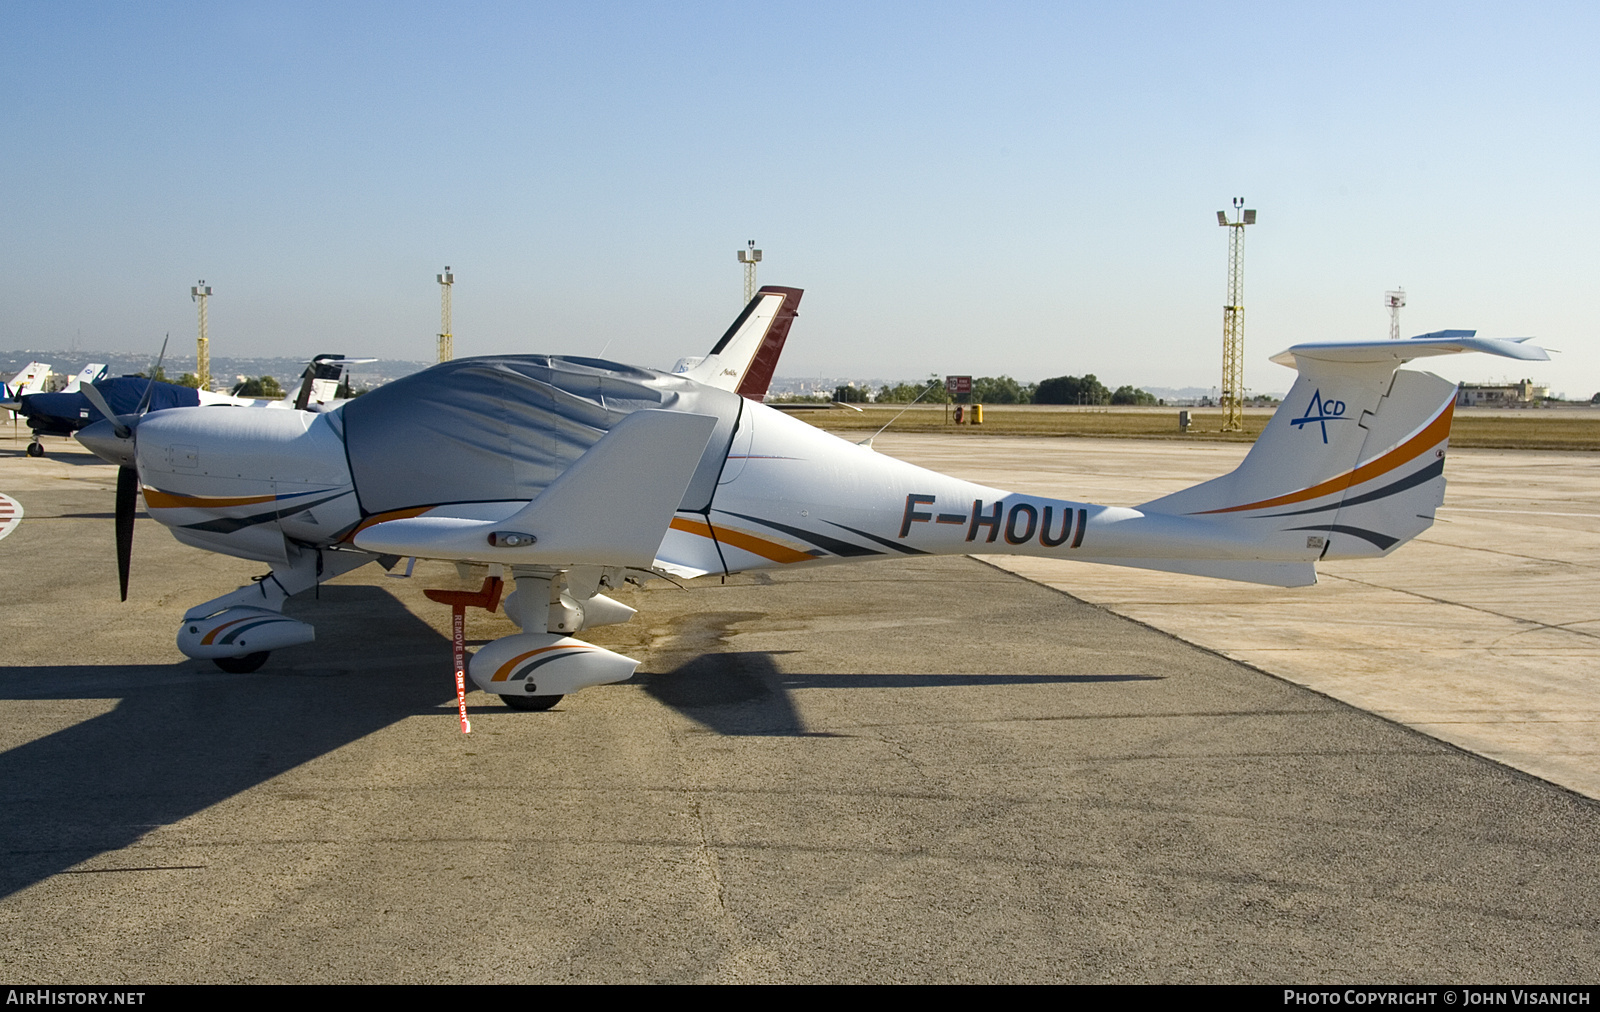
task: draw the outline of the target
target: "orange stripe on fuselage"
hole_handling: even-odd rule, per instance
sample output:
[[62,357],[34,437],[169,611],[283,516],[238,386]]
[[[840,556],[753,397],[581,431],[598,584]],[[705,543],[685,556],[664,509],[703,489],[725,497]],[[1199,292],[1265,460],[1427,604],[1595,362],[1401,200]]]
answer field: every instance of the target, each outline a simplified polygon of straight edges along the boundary
[[343,536],[342,541],[348,543],[353,541],[354,537],[362,531],[374,525],[393,520],[417,517],[437,507],[431,506],[421,506],[372,515],[361,521],[347,533]]
[[1194,515],[1224,513],[1271,507],[1302,502],[1336,492],[1380,476],[1419,456],[1448,437],[1453,416],[1453,399],[1438,416],[1412,438],[1383,455],[1346,473],[1314,486],[1273,498],[1237,506],[1198,512]]
[[187,496],[166,492],[147,486],[142,489],[146,505],[151,508],[222,508],[274,502],[278,498],[274,495],[239,497],[221,497]]
[[814,561],[814,557],[781,544],[763,539],[743,532],[724,527],[713,530],[707,523],[679,518],[674,518],[669,526],[673,529],[712,539],[732,546],[769,560],[785,564],[807,561]]

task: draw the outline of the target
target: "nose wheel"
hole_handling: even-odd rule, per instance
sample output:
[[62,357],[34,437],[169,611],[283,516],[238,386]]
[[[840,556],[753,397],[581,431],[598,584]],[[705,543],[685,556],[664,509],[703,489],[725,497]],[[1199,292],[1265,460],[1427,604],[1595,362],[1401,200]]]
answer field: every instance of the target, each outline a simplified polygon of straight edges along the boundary
[[42,445],[36,441],[29,444],[26,449],[27,456],[38,458],[44,456],[44,450]]

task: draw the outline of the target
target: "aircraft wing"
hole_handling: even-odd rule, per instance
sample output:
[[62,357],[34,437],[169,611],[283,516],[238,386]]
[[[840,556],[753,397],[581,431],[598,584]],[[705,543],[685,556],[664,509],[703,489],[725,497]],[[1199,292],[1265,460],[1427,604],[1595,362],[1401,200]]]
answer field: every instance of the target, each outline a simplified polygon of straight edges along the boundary
[[380,554],[520,565],[593,565],[649,569],[716,426],[715,416],[646,408],[629,414],[521,510],[499,522],[433,514],[381,522],[359,531],[352,539],[357,548]]

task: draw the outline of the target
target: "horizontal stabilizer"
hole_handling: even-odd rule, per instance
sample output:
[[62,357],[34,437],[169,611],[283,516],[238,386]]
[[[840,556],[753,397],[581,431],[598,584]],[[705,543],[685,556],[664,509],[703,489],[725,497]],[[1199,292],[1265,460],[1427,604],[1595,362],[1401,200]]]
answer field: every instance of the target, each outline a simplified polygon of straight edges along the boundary
[[520,565],[595,565],[648,569],[715,428],[714,416],[650,409],[631,412],[525,507],[500,522],[439,515],[450,507],[442,507],[425,516],[393,520],[367,527],[353,538],[356,547],[380,554]]
[[1347,363],[1402,363],[1417,358],[1468,352],[1481,352],[1528,361],[1549,361],[1549,355],[1543,347],[1526,344],[1531,338],[1498,339],[1476,337],[1472,330],[1444,330],[1403,340],[1383,340],[1348,342],[1315,342],[1296,345],[1272,357],[1274,363],[1294,367],[1298,360]]

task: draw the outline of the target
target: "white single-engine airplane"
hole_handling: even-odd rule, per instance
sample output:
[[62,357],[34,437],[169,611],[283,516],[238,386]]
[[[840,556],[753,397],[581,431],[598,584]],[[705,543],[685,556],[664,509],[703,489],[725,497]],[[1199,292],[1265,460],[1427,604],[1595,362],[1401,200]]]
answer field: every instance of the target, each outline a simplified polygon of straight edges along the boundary
[[1398,368],[1412,358],[1468,351],[1544,360],[1543,348],[1451,330],[1400,341],[1299,344],[1273,359],[1300,371],[1293,388],[1241,465],[1229,474],[1130,509],[1002,491],[945,476],[852,444],[739,394],[765,388],[800,299],[798,289],[764,288],[706,358],[679,375],[584,358],[528,355],[461,359],[398,380],[330,412],[172,410],[99,422],[78,436],[92,451],[121,466],[117,504],[119,561],[125,583],[136,490],[142,489],[148,512],[186,544],[271,565],[271,576],[188,610],[177,636],[180,650],[232,670],[255,670],[273,649],[312,641],[313,626],[282,614],[285,599],[369,562],[411,557],[500,566],[516,583],[505,612],[524,631],[483,646],[470,661],[471,680],[517,709],[546,709],[565,693],[630,677],[638,662],[571,637],[586,628],[629,620],[634,610],[604,595],[630,577],[692,577],[798,565],[975,552],[1065,558],[1290,587],[1315,583],[1317,560],[1383,556],[1427,528],[1443,498],[1443,466],[1457,385],[1432,375]]

